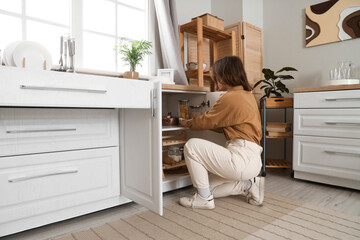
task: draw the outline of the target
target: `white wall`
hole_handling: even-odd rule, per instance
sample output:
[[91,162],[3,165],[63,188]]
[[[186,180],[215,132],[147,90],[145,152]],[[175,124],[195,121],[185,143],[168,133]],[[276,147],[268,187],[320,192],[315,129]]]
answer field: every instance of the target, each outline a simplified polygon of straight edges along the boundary
[[176,5],[178,17],[179,24],[183,24],[191,21],[191,18],[207,13],[214,15],[224,20],[224,26],[229,25],[241,21],[245,21],[261,28],[263,28],[263,0],[176,0]]
[[215,0],[211,0],[211,14],[216,16],[224,20],[224,26],[229,25],[243,20],[243,10],[242,4],[243,6],[243,0]]
[[244,21],[251,24],[256,26],[260,28],[263,28],[263,0],[242,0],[243,4],[243,10],[242,8],[243,14],[242,22],[243,21]]
[[263,1],[264,13],[264,66],[275,70],[285,66],[291,66],[296,68],[300,71],[296,75],[296,80],[286,82],[289,89],[297,87],[317,86],[325,84],[329,79],[329,70],[336,66],[337,62],[347,60],[352,61],[356,67],[355,71],[356,78],[360,78],[360,39],[356,39],[316,46],[309,48],[305,48],[305,10],[306,6],[312,5],[325,1],[323,0],[298,0],[294,1],[282,0]]
[[206,13],[211,13],[211,1],[209,0],[176,0],[176,6],[178,18],[178,24],[184,24],[191,21],[191,18],[202,15]]

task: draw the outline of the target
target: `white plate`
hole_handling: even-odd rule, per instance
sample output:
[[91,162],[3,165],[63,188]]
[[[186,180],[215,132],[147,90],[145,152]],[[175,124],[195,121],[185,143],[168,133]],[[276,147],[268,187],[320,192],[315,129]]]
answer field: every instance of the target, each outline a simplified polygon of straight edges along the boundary
[[46,70],[50,70],[51,69],[52,61],[51,56],[49,52],[45,47],[40,44],[36,42],[28,41],[21,41],[15,48],[13,52],[13,59],[17,67],[23,67],[23,61],[25,57],[25,68],[37,69],[41,70],[44,69],[44,64],[46,61]]
[[15,66],[15,62],[13,60],[13,51],[15,48],[20,42],[21,41],[15,41],[6,46],[3,53],[3,61],[6,66]]

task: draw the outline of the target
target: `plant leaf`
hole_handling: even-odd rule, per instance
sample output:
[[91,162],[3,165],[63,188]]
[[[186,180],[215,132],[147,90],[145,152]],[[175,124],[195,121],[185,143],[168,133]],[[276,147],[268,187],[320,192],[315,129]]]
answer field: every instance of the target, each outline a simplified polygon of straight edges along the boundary
[[290,75],[278,75],[279,78],[283,80],[294,79],[294,77]]
[[271,70],[266,68],[262,68],[264,69],[262,71],[266,80],[273,79],[274,79],[274,71]]
[[254,89],[260,84],[263,82],[264,82],[264,80],[260,80],[254,84],[253,89]]
[[276,73],[282,72],[285,71],[298,71],[298,70],[292,67],[283,67],[283,68],[277,71]]

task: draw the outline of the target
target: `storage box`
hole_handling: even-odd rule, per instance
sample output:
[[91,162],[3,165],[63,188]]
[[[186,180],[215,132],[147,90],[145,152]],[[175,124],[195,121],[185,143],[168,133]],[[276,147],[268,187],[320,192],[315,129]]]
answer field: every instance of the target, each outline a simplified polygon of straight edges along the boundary
[[203,22],[203,25],[218,29],[219,30],[224,31],[224,20],[219,18],[216,16],[212,15],[208,13],[205,14],[191,19],[193,20],[197,18],[202,18]]

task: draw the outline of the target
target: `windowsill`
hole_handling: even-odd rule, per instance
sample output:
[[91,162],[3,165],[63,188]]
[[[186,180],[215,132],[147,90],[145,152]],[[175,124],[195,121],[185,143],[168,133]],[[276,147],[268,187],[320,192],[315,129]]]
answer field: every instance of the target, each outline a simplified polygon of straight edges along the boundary
[[[100,70],[81,68],[75,68],[75,72],[79,74],[87,74],[92,75],[103,76],[112,77],[123,78],[123,72],[119,72],[109,71]],[[159,81],[166,84],[175,84],[170,82],[169,78],[165,77],[156,76],[146,75],[141,75],[141,73],[139,76],[139,80],[152,81]],[[58,68],[58,66],[54,65],[52,68],[52,70],[54,70]]]

